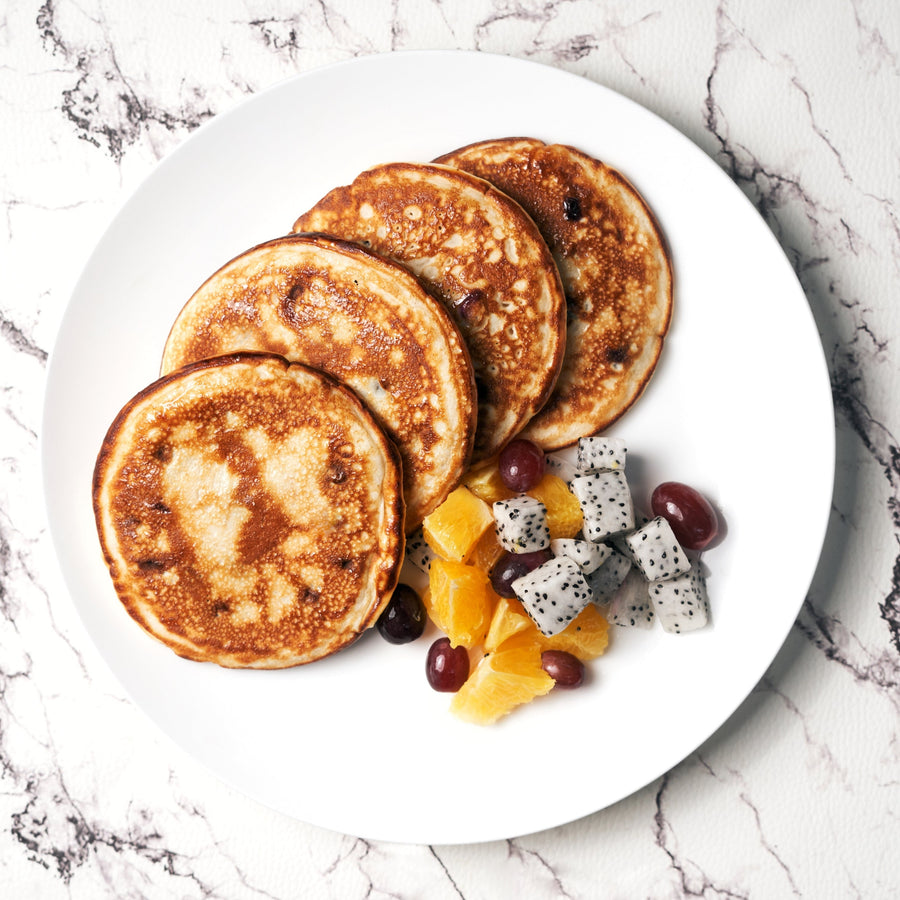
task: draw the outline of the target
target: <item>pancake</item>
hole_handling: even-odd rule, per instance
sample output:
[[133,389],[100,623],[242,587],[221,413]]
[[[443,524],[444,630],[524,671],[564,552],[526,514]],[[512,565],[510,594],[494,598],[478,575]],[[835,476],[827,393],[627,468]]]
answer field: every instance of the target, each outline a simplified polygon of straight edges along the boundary
[[475,433],[477,404],[472,366],[460,333],[442,305],[428,294],[408,270],[359,246],[318,235],[294,236],[272,240],[239,255],[210,277],[187,302],[174,323],[163,354],[163,374],[200,359],[243,350],[272,352],[319,369],[354,389],[399,449],[403,465],[407,531],[414,530],[459,482],[470,460]]
[[356,396],[326,375],[273,355],[246,354],[220,357],[190,365],[154,382],[126,404],[106,434],[94,471],[93,504],[101,544],[117,593],[126,610],[145,630],[183,657],[230,667],[283,668],[318,660],[350,644],[378,618],[397,582],[403,551],[403,507],[399,458],[394,447]]
[[439,163],[455,166],[486,179],[513,198],[532,216],[556,259],[568,303],[566,357],[552,397],[522,434],[550,451],[573,443],[580,437],[601,432],[622,416],[641,395],[657,364],[672,312],[672,267],[658,223],[639,193],[620,173],[572,147],[525,138],[507,138],[476,143],[439,157]]
[[336,188],[295,221],[294,232],[324,232],[361,243],[407,266],[454,316],[471,354],[478,391],[478,420],[472,460],[487,458],[500,450],[546,402],[559,374],[565,343],[565,300],[555,263],[538,230],[519,205],[481,179],[452,168],[428,164],[394,163],[374,167],[360,174],[350,185]]

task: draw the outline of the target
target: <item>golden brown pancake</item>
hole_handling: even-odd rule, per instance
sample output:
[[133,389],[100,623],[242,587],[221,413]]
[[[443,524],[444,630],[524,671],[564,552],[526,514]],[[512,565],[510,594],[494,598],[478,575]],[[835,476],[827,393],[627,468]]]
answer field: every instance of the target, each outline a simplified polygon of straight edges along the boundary
[[360,242],[381,254],[405,264],[452,313],[466,341],[474,365],[479,401],[474,461],[491,456],[510,440],[547,401],[559,372],[565,345],[565,301],[553,258],[533,222],[516,203],[483,180],[453,168],[429,164],[395,163],[373,167],[359,175],[352,184],[334,189],[294,223],[294,232],[323,232]]
[[324,371],[350,387],[364,401],[399,449],[403,464],[407,531],[415,529],[458,483],[470,460],[476,427],[477,405],[472,365],[459,331],[442,305],[427,293],[408,270],[355,244],[319,235],[294,235],[266,242],[231,260],[204,283],[181,310],[168,337],[162,361],[163,374],[200,359],[243,350],[273,352]]
[[636,189],[618,172],[572,147],[525,138],[509,138],[479,142],[440,157],[438,161],[481,176],[515,199],[532,216],[556,259],[568,302],[568,332],[564,365],[551,398],[522,434],[549,450],[569,445],[580,437],[601,431],[618,419],[639,397],[656,366],[670,320],[672,303],[672,271],[664,240],[654,216]]
[[182,657],[232,667],[281,668],[311,662],[345,647],[377,620],[395,586],[403,552],[403,508],[400,465],[395,448],[354,393],[322,373],[269,354],[240,354],[195,363],[154,382],[125,405],[106,435],[94,471],[93,500],[100,542],[119,598],[136,622]]

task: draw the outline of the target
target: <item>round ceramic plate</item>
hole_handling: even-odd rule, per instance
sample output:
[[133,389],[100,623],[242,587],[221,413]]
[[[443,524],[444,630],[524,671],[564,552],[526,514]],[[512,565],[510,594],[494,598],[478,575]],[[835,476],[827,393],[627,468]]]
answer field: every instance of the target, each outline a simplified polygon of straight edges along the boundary
[[[43,440],[45,487],[53,536],[70,593],[98,649],[136,703],[173,739],[232,786],[300,820],[367,838],[420,843],[461,843],[512,837],[568,822],[614,803],[663,774],[712,735],[749,693],[775,656],[799,610],[817,563],[829,513],[834,463],[833,411],[821,344],[804,295],[776,240],[744,196],[709,158],[675,129],[627,99],[579,77],[529,62],[478,53],[414,52],[359,59],[307,73],[259,94],[207,124],[167,158],[125,204],[88,262],[65,314],[48,375]],[[713,623],[689,636],[614,628],[609,652],[591,666],[591,683],[577,691],[547,695],[488,728],[462,723],[448,712],[449,695],[432,692],[423,675],[428,638],[398,648],[370,633],[349,650],[310,666],[279,672],[229,671],[180,659],[143,633],[121,609],[103,562],[92,516],[91,475],[103,436],[121,406],[156,377],[169,326],[188,297],[219,266],[244,249],[288,231],[299,213],[370,165],[391,160],[426,160],[479,139],[517,135],[574,145],[621,170],[647,198],[670,242],[676,279],[676,309],[660,365],[642,399],[614,428],[627,441],[637,497],[661,479],[687,480],[705,492],[722,512],[728,534],[706,555]],[[805,511],[788,555],[765,551],[781,509]]]

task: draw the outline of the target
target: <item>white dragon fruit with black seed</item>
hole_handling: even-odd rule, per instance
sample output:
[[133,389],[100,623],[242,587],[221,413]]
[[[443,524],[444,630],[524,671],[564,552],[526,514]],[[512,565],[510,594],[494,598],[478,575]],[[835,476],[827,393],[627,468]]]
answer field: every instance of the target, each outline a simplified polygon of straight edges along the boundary
[[[601,605],[609,602],[621,585],[632,568],[632,563],[629,557],[623,554],[614,548],[610,547],[610,554],[604,563],[590,575],[589,582],[595,604]],[[601,544],[597,546],[608,546]]]
[[527,574],[512,582],[512,589],[541,633],[548,637],[560,632],[591,602],[591,591],[584,574],[576,562],[565,556],[551,558]]
[[545,470],[550,473],[555,475],[560,478],[568,484],[579,472],[576,462],[567,456],[552,453],[545,456]]
[[422,527],[420,526],[408,536],[406,541],[405,556],[415,567],[425,574],[429,574],[433,560],[437,558],[437,554],[428,544],[425,539]]
[[667,520],[662,517],[656,517],[645,525],[628,535],[625,539],[635,564],[649,582],[669,579],[688,572],[691,567],[690,560],[676,538]]
[[617,550],[631,560],[632,558],[632,552],[627,542],[627,538],[635,531],[643,527],[651,521],[652,517],[640,512],[635,508],[634,513],[635,526],[631,530],[614,535],[609,538],[609,543]]
[[625,471],[627,450],[624,440],[620,438],[613,438],[593,436],[580,438],[577,447],[577,467],[581,472]]
[[551,540],[550,548],[555,556],[566,556],[578,563],[585,575],[592,573],[603,564],[613,551],[607,545],[571,538],[559,538]]
[[547,510],[542,502],[525,494],[521,494],[508,500],[497,501],[493,504],[496,532],[499,541],[506,550],[515,553],[527,553],[548,548],[550,544],[550,533],[547,521]]
[[687,573],[665,581],[649,583],[649,598],[664,630],[670,633],[685,633],[702,628],[709,622],[709,602],[704,578],[696,564]]
[[618,471],[580,474],[571,481],[570,488],[579,501],[584,518],[583,533],[590,540],[595,542],[602,541],[613,535],[632,530],[634,526],[634,514],[632,497],[624,473]]
[[650,628],[654,620],[654,610],[649,595],[649,585],[638,570],[630,568],[623,582],[610,599],[606,615],[609,622],[621,627],[633,627]]

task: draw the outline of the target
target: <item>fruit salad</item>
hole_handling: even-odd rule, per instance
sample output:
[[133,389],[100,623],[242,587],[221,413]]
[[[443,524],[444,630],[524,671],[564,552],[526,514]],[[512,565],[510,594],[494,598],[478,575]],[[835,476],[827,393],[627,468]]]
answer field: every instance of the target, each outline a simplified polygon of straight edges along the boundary
[[443,635],[430,646],[425,664],[427,681],[435,690],[453,694],[449,710],[463,720],[482,725],[494,723],[517,707],[554,690],[574,690],[585,682],[585,667],[608,650],[610,626],[651,627],[657,618],[665,632],[679,634],[702,628],[709,620],[709,604],[697,554],[711,545],[719,532],[713,506],[691,486],[668,481],[653,490],[649,516],[637,516],[626,474],[627,450],[621,438],[590,437],[579,440],[576,460],[561,454],[546,454],[529,440],[515,439],[497,457],[475,467],[407,542],[407,559],[429,579],[420,596],[406,584],[382,616],[405,641],[421,637],[426,616]]

